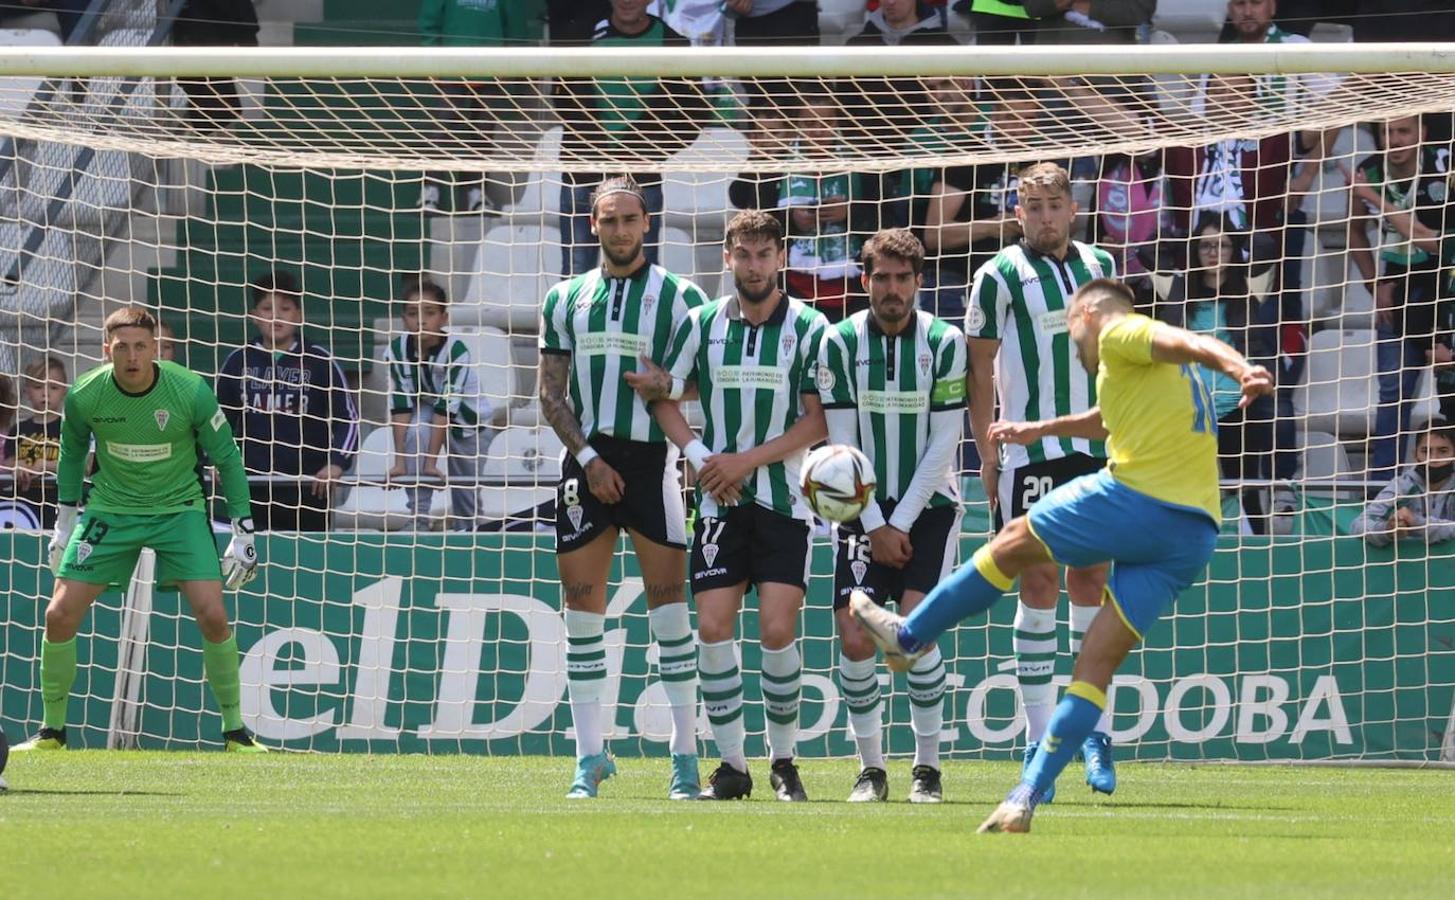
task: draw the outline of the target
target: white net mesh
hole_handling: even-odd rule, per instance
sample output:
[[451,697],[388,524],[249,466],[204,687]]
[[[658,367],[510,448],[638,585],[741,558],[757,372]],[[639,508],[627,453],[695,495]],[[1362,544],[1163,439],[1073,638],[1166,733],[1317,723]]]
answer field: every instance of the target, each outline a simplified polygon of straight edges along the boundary
[[[13,735],[39,720],[38,651],[48,577],[40,533],[54,518],[45,397],[46,357],[64,363],[67,379],[101,362],[99,322],[120,303],[148,304],[171,330],[176,359],[215,381],[243,441],[258,503],[271,497],[263,576],[236,599],[247,723],[266,739],[310,749],[566,753],[570,748],[559,590],[550,534],[561,443],[535,407],[540,298],[565,275],[597,264],[582,203],[602,174],[633,173],[650,188],[654,259],[715,295],[731,288],[720,254],[724,224],[738,208],[848,207],[843,227],[795,224],[787,283],[835,316],[858,305],[857,244],[880,227],[911,226],[930,248],[923,306],[962,323],[975,269],[1019,233],[1013,222],[1019,166],[1041,160],[1066,164],[1080,209],[1073,237],[1108,249],[1151,313],[1231,338],[1280,373],[1278,401],[1254,421],[1225,427],[1226,534],[1207,581],[1188,592],[1118,679],[1116,741],[1140,759],[1438,759],[1455,688],[1454,543],[1455,495],[1401,482],[1400,498],[1358,518],[1422,435],[1453,416],[1446,212],[1455,76],[1434,73],[1350,74],[1372,62],[1331,51],[1287,74],[1206,74],[1088,57],[1084,75],[1036,74],[1035,61],[941,53],[822,56],[818,78],[807,61],[696,50],[664,55],[671,77],[650,77],[640,60],[562,54],[557,79],[541,56],[476,53],[469,78],[422,78],[419,54],[401,54],[392,76],[301,78],[237,50],[191,57],[186,66],[58,58],[3,70],[0,129],[12,151],[0,163],[0,362],[20,401],[4,454],[16,466],[3,553],[12,601],[0,623],[0,720]],[[108,594],[85,627],[71,716],[74,743],[185,746],[214,739],[217,717],[203,687],[199,638],[176,594],[158,593],[141,608]],[[1005,754],[1020,737],[1007,600],[988,624],[967,623],[947,639],[946,752],[970,756]],[[411,451],[425,439],[386,360],[408,286],[425,278],[449,295],[449,335],[468,355],[453,394],[438,480]],[[608,608],[609,728],[618,752],[664,753],[668,718],[634,560],[622,553]],[[802,628],[806,667],[802,753],[849,754],[829,605],[831,553],[819,540]],[[964,554],[989,533],[988,511],[966,448]],[[238,351],[264,331],[292,346],[291,284],[301,296],[302,359]],[[889,699],[892,750],[912,747],[902,683]],[[314,498],[314,475],[335,461],[345,469],[329,503]],[[749,752],[762,749],[763,715],[749,686]],[[1419,528],[1382,534],[1401,515],[1419,516]],[[747,643],[744,671],[756,676],[759,653]],[[1074,66],[1042,55],[1044,74]],[[483,77],[527,66],[532,77]],[[1070,672],[1064,637],[1057,673]]]

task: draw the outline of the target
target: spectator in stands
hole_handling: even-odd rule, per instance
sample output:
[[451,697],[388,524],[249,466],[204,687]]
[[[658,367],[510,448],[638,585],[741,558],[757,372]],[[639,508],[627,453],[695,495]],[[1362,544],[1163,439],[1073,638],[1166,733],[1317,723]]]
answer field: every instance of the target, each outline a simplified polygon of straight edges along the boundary
[[158,359],[172,361],[176,361],[175,333],[171,326],[166,322],[158,319]]
[[611,0],[546,0],[546,18],[551,44],[562,45],[588,43],[597,24],[611,15]]
[[402,318],[405,331],[390,338],[385,357],[389,372],[391,425],[394,437],[395,463],[388,473],[391,478],[415,476],[422,482],[406,489],[414,530],[431,531],[430,502],[435,486],[431,481],[448,484],[437,463],[442,450],[446,455],[446,469],[457,484],[450,488],[451,530],[473,531],[478,521],[479,473],[493,433],[486,427],[494,413],[481,391],[470,350],[459,337],[449,334],[449,298],[441,286],[422,279],[404,292]]
[[756,208],[776,212],[784,226],[787,257],[785,276],[788,293],[814,305],[835,322],[866,305],[857,284],[860,271],[858,259],[863,240],[878,230],[881,217],[879,177],[846,171],[830,161],[844,157],[846,146],[841,135],[844,114],[836,96],[820,93],[804,96],[788,122],[791,138],[789,155],[803,166],[788,173],[766,176],[746,172],[729,187],[729,200],[740,209]]
[[820,41],[817,0],[722,0],[724,13],[734,21],[734,43],[739,46],[817,45]]
[[1024,0],[1024,10],[1036,23],[1036,44],[1134,44],[1138,42],[1140,29],[1149,24],[1156,7],[1156,0]]
[[[646,250],[648,261],[656,264],[663,205],[661,176],[645,168],[692,144],[713,110],[694,79],[603,79],[599,80],[561,79],[558,84],[557,105],[564,127],[561,155],[564,162],[584,160],[631,169],[646,196],[650,218]],[[599,243],[591,234],[590,194],[603,177],[600,171],[589,173],[565,172],[561,192],[562,273],[567,278],[586,272],[598,263]],[[612,0],[610,17],[597,24],[589,39],[592,46],[621,48],[625,53],[634,49],[664,46],[688,46],[688,42],[657,18],[646,13],[647,0]]]
[[[921,239],[927,251],[921,306],[939,316],[955,321],[963,316],[970,274],[1006,245],[1020,237],[1020,226],[1012,210],[1005,207],[1004,187],[1007,167],[1001,162],[976,165],[916,168],[902,173],[891,186],[907,205],[906,223]],[[911,142],[917,152],[971,152],[984,146],[990,121],[977,99],[974,78],[929,78],[925,87],[937,114],[912,135]],[[999,112],[1009,108],[1003,104],[996,107]]]
[[[252,0],[188,0],[177,15],[172,28],[173,43],[178,46],[258,46],[259,21]],[[242,112],[236,80],[229,78],[179,78],[178,83],[189,98],[189,121],[197,128],[221,128],[241,118]]]
[[44,477],[56,473],[60,450],[62,414],[70,377],[65,366],[58,358],[46,357],[25,367],[23,381],[28,417],[18,421],[6,436],[4,458],[0,465],[13,474],[16,495],[23,495],[41,509],[44,522],[54,522],[56,497],[53,481]]
[[1413,465],[1397,475],[1377,496],[1350,526],[1350,533],[1363,536],[1373,546],[1386,546],[1397,540],[1408,540],[1431,543],[1455,539],[1455,429],[1446,427],[1422,432],[1416,443]]
[[[1413,401],[1422,369],[1434,360],[1442,243],[1455,229],[1448,148],[1427,144],[1425,127],[1417,115],[1387,120],[1381,130],[1382,150],[1361,160],[1351,179],[1349,247],[1354,264],[1372,288],[1375,299],[1380,402],[1370,463],[1376,478],[1391,474],[1403,455],[1398,436],[1408,432]],[[1379,259],[1375,259],[1367,229],[1373,224],[1381,230]]]
[[1455,41],[1455,10],[1448,0],[1342,0],[1350,6],[1348,20],[1353,28],[1353,38],[1357,42]]
[[[865,77],[842,82],[840,99],[845,107],[853,141],[866,149],[886,146],[894,150],[907,144],[914,126],[928,115],[926,96],[921,79]],[[948,14],[945,7],[916,0],[881,0],[877,9],[867,12],[863,29],[847,41],[850,46],[919,46],[954,45],[958,43],[948,31]]]
[[244,464],[251,477],[253,519],[259,531],[327,531],[336,481],[350,468],[358,446],[358,411],[341,366],[322,345],[306,340],[302,333],[304,318],[301,294],[292,275],[280,270],[255,278],[251,286],[253,301],[250,317],[259,337],[226,357],[216,383],[220,405],[240,443]]
[[[1274,360],[1278,354],[1277,299],[1253,295],[1247,258],[1249,235],[1226,215],[1204,214],[1193,233],[1187,272],[1174,278],[1167,300],[1157,305],[1157,317],[1175,326],[1216,337],[1243,353],[1249,360],[1275,371]],[[1210,390],[1217,419],[1218,452],[1223,478],[1231,480],[1265,480],[1271,477],[1275,405],[1272,396],[1261,397],[1246,408],[1240,408],[1241,389],[1237,382],[1219,371],[1204,367],[1200,377]],[[1266,533],[1268,525],[1262,487],[1241,488],[1242,506],[1254,533]]]
[[[495,132],[499,129],[509,130],[508,121],[518,109],[506,84],[493,79],[477,82],[449,79],[440,83],[434,144],[462,156],[483,156],[498,148]],[[423,46],[468,47],[502,47],[524,32],[524,23],[512,23],[512,6],[505,0],[424,0],[417,17]],[[499,213],[486,191],[486,178],[478,175],[454,187],[464,193],[447,207],[452,211],[492,216]],[[420,208],[427,213],[440,213],[442,198],[452,185],[450,173],[436,172],[428,176],[421,190]],[[513,15],[522,15],[518,8]]]
[[1455,241],[1449,241],[1446,257],[1450,275],[1446,282],[1446,293],[1442,303],[1437,306],[1436,343],[1429,352],[1429,360],[1433,368],[1437,400],[1441,417],[1446,426],[1455,427]]

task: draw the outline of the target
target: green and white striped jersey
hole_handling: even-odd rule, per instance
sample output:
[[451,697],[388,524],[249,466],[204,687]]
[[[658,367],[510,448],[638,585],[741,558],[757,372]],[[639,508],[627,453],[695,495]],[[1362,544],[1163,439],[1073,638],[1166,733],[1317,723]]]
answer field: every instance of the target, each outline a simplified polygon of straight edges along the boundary
[[657,361],[665,357],[674,332],[692,310],[708,300],[696,285],[659,267],[644,264],[626,278],[610,278],[601,266],[555,286],[545,296],[539,351],[572,355],[570,389],[574,408],[587,439],[599,433],[625,440],[664,442],[666,437],[638,394],[627,384],[623,376],[638,369],[643,354]]
[[[895,336],[887,336],[867,309],[827,329],[820,349],[817,385],[825,410],[854,409],[857,413],[857,445],[872,461],[877,478],[876,500],[902,500],[919,470],[931,437],[931,413],[965,408],[966,344],[959,328],[922,310],[916,310],[906,330]],[[926,506],[950,506],[958,501],[957,479],[948,471],[941,473]],[[957,430],[963,430],[963,413],[958,417]]]
[[[781,436],[804,415],[803,394],[817,394],[816,377],[819,344],[828,321],[821,313],[799,300],[783,295],[772,315],[757,327],[744,320],[735,295],[717,299],[692,311],[677,330],[662,363],[674,377],[696,383],[705,417],[702,441],[712,453],[739,453]],[[801,495],[799,473],[803,452],[758,469],[750,475],[742,493],[742,502],[754,502],[786,516],[809,521],[812,515]],[[699,513],[704,516],[719,516],[717,501],[698,489]]]
[[474,361],[467,345],[457,336],[446,334],[442,344],[421,358],[418,335],[402,334],[391,337],[385,352],[390,384],[390,413],[407,412],[420,407],[427,407],[448,418],[452,428],[466,430],[477,428],[493,414],[481,392]]
[[[1076,288],[1095,279],[1115,277],[1114,263],[1107,251],[1073,240],[1064,261],[1042,255],[1021,241],[1004,249],[977,271],[972,285],[965,326],[966,337],[1000,340],[995,369],[1000,418],[1011,421],[1036,421],[1083,412],[1096,405],[1095,375],[1085,371],[1069,332],[1065,308]],[[1002,445],[1002,467],[1007,470],[1079,453],[1106,458],[1105,442],[1085,439],[1049,437],[1027,446]]]

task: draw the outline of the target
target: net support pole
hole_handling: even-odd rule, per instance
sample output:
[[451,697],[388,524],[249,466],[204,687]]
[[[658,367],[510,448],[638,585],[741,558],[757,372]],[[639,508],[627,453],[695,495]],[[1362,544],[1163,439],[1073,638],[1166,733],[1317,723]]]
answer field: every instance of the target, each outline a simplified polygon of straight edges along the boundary
[[107,749],[136,749],[141,724],[142,702],[141,698],[146,669],[146,649],[149,637],[149,625],[155,589],[156,559],[154,550],[147,548],[142,550],[123,599],[121,625],[119,633],[117,673],[107,737]]

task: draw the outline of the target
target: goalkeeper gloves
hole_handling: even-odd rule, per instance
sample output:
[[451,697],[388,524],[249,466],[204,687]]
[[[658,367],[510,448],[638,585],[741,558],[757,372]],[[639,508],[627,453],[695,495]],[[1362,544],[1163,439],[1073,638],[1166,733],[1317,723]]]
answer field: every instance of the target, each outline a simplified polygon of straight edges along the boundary
[[225,590],[236,591],[256,576],[257,556],[254,539],[254,526],[251,518],[232,520],[233,535],[225,554],[222,567]]
[[53,575],[58,576],[63,556],[77,522],[78,512],[77,506],[73,504],[60,504],[54,532],[48,548],[49,566]]

